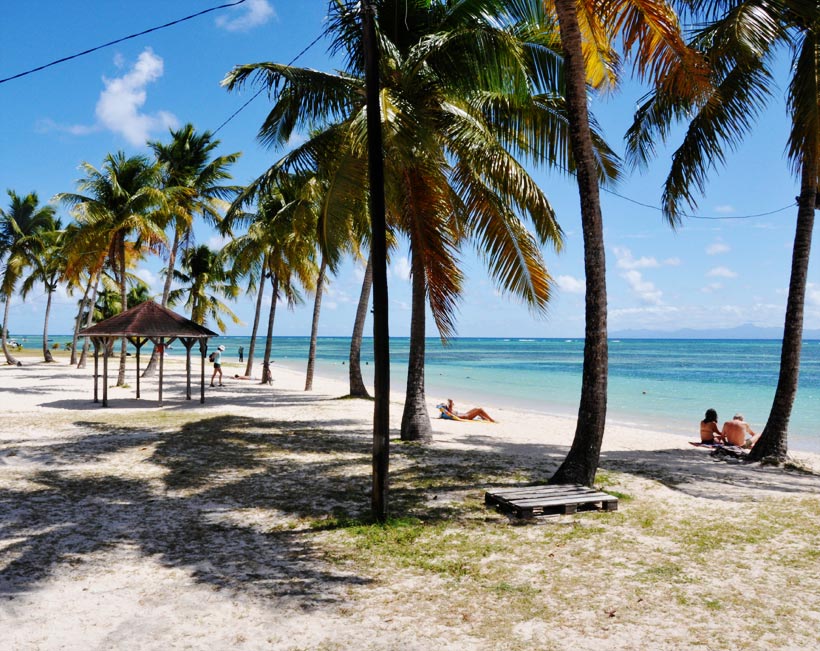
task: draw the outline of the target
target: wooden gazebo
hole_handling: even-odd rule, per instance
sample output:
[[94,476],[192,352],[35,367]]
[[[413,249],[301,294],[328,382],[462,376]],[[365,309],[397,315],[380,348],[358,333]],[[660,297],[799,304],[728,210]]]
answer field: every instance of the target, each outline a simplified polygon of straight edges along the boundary
[[201,358],[201,381],[200,402],[204,404],[205,394],[205,362],[208,346],[208,339],[218,334],[152,301],[146,301],[119,314],[80,331],[78,335],[90,337],[94,348],[94,403],[98,402],[99,354],[103,350],[103,379],[102,406],[108,407],[108,366],[107,343],[125,337],[136,349],[136,397],[140,399],[140,348],[149,341],[155,344],[160,350],[159,361],[159,405],[162,406],[163,394],[164,349],[178,339],[186,348],[186,372],[187,378],[186,399],[191,400],[191,349],[198,341]]

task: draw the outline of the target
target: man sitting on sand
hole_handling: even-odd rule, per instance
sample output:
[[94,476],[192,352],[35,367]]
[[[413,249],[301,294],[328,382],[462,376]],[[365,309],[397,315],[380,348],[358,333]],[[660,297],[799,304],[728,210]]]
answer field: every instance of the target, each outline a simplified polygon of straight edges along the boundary
[[749,424],[745,422],[743,414],[736,413],[731,421],[726,421],[723,426],[722,431],[724,439],[727,445],[733,445],[741,447],[751,448],[757,441],[760,435],[753,432]]
[[473,420],[478,419],[496,423],[482,408],[478,407],[469,410],[465,412],[459,412],[455,411],[452,399],[448,399],[446,403],[439,404],[440,418],[454,420]]

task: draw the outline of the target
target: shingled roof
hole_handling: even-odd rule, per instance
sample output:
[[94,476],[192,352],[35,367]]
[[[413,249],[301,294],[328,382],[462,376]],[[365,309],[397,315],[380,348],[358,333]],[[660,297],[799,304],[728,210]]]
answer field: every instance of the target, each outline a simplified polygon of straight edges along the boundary
[[206,338],[218,336],[218,334],[152,301],[146,301],[121,313],[80,331],[79,336],[100,337],[133,337],[137,336],[152,337],[178,337]]

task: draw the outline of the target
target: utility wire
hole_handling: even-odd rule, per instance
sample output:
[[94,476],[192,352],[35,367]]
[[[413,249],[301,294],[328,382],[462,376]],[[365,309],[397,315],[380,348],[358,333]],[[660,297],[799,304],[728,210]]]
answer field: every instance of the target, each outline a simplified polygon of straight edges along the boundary
[[[748,219],[772,215],[794,207],[794,202],[777,209],[765,212],[753,214],[741,215],[710,216],[698,215],[687,213],[681,213],[681,216],[694,219],[713,220]],[[600,187],[603,191],[618,197],[634,204],[661,212],[664,210],[657,206],[641,202],[604,187]]]
[[51,67],[83,56],[128,40],[132,39],[179,24],[211,12],[239,5],[247,0],[236,0],[236,1],[209,8],[162,25],[156,26],[143,31],[120,38],[66,57],[61,58],[46,64],[17,74],[0,80],[0,84],[24,77]]
[[[214,135],[217,133],[240,113],[253,101],[267,89],[264,85],[241,106],[215,129],[212,133]],[[325,34],[322,32],[285,65],[290,66],[294,63],[320,40]]]

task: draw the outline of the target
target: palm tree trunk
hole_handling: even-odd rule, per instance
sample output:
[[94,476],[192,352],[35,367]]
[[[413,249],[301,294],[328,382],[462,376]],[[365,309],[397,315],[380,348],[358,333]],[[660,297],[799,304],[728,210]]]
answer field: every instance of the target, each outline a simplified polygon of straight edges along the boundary
[[[127,299],[126,266],[126,256],[125,237],[121,236],[118,244],[119,262],[119,278],[121,306],[121,312],[128,310]],[[116,386],[123,386],[125,382],[127,355],[127,340],[123,337],[121,340],[120,358],[118,376]]]
[[555,0],[564,57],[567,105],[570,124],[570,140],[577,171],[577,182],[580,196],[586,282],[585,337],[581,395],[575,434],[571,448],[566,458],[549,482],[555,484],[575,483],[592,486],[598,465],[606,420],[608,357],[607,330],[607,302],[603,227],[598,184],[589,123],[585,67],[575,0]]
[[271,274],[272,292],[271,305],[270,307],[264,356],[263,361],[262,384],[272,384],[272,374],[270,368],[270,362],[272,350],[272,340],[276,306],[278,294],[279,282],[277,274]]
[[323,286],[326,270],[326,261],[323,255],[318,275],[314,305],[309,352],[306,378],[305,391],[312,390],[315,362],[318,332],[318,326],[321,306]]
[[[90,327],[93,323],[94,307],[96,303],[99,285],[101,278],[101,273],[98,273],[93,286],[92,295],[88,305],[88,311],[86,321],[86,327]],[[81,355],[77,365],[77,369],[84,369],[85,367],[89,349],[89,338],[85,336]]]
[[12,356],[8,348],[7,342],[8,334],[8,330],[7,326],[9,313],[9,309],[11,297],[11,293],[8,293],[6,296],[2,329],[2,335],[0,338],[2,342],[2,350],[8,365],[18,365],[18,361]]
[[77,362],[77,343],[79,338],[78,334],[82,326],[81,321],[87,305],[88,296],[93,282],[94,282],[94,274],[91,273],[82,298],[75,324],[72,341],[70,361],[70,365],[74,366]]
[[804,309],[811,244],[817,197],[817,171],[819,161],[815,158],[805,164],[802,175],[790,279],[785,318],[779,377],[769,417],[761,436],[750,452],[750,460],[758,461],[764,458],[773,458],[779,461],[786,460],[788,448],[787,442],[789,421],[797,392],[802,342]]
[[[161,302],[161,307],[167,307],[173,279],[173,273],[175,269],[177,256],[180,243],[180,233],[178,228],[175,227],[173,243],[169,251],[169,257],[166,269],[166,277],[163,288],[163,292]],[[152,354],[142,374],[142,377],[150,377],[155,373],[159,360],[158,349],[155,345],[152,350]]]
[[369,398],[369,394],[362,378],[360,357],[363,333],[367,315],[372,283],[372,258],[369,256],[365,272],[351,340],[349,360],[349,370],[350,396],[354,397]]
[[263,256],[262,264],[259,281],[259,288],[256,303],[256,307],[249,347],[245,372],[245,376],[250,377],[252,373],[253,361],[255,352],[256,342],[261,313],[264,291],[265,270],[267,269],[267,256]]
[[428,442],[432,440],[432,430],[426,405],[424,368],[425,364],[425,344],[426,300],[425,281],[423,264],[415,248],[411,246],[412,292],[412,306],[407,384],[405,402],[401,425],[401,440]]
[[48,347],[48,327],[53,295],[53,290],[46,284],[47,296],[47,302],[45,311],[43,331],[43,353],[45,363],[50,363],[54,361],[51,353]]

